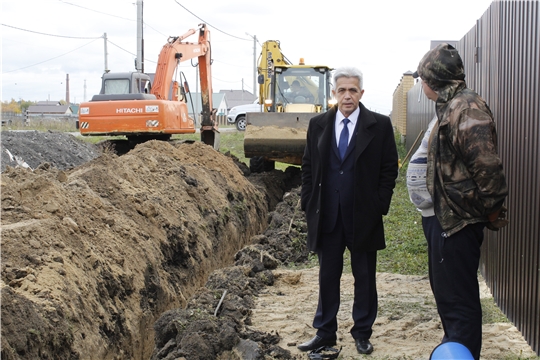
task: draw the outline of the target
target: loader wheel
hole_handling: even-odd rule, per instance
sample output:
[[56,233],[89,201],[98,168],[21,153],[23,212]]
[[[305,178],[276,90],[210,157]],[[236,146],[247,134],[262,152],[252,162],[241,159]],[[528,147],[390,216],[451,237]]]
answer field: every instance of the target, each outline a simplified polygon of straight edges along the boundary
[[273,161],[266,160],[262,157],[252,157],[254,158],[250,158],[250,171],[253,173],[257,173],[268,172],[274,170],[275,166],[275,162]]
[[239,116],[235,124],[238,131],[245,131],[247,123],[246,121],[246,117],[244,116]]
[[250,165],[249,167],[251,172],[254,173],[260,173],[264,172],[264,166],[263,168],[264,160],[262,157],[253,157],[251,158],[250,159]]

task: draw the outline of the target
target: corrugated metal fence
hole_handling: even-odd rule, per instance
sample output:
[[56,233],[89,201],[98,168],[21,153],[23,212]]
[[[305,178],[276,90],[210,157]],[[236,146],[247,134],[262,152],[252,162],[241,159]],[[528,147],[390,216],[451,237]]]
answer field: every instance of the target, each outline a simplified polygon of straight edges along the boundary
[[[457,47],[465,64],[467,86],[476,91],[486,100],[494,115],[498,131],[499,152],[502,159],[509,186],[509,196],[506,202],[510,224],[498,232],[486,231],[480,269],[499,307],[516,326],[537,354],[540,354],[540,18],[540,5],[537,1],[494,1],[477,23],[458,43]],[[407,127],[407,149],[411,147],[420,131],[425,128],[434,114],[434,104],[420,93],[420,87],[418,83],[408,92]]]

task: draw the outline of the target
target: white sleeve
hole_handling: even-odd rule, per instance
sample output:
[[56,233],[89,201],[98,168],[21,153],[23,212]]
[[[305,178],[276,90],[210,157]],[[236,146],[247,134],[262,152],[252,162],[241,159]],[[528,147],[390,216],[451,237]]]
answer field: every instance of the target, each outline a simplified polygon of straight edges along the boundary
[[436,121],[436,116],[431,122],[430,122],[419,147],[412,156],[407,169],[406,180],[410,200],[420,210],[433,207],[433,203],[430,195],[427,189],[426,180],[428,143],[431,132]]

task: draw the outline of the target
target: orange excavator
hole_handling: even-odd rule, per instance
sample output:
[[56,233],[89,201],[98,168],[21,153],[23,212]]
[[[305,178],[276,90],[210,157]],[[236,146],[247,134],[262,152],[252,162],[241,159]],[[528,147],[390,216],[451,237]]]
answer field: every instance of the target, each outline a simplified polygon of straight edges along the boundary
[[182,87],[174,77],[177,73],[180,62],[198,58],[201,93],[202,115],[200,134],[203,143],[219,148],[219,130],[212,104],[210,33],[205,24],[200,24],[198,43],[184,42],[186,38],[196,33],[195,29],[190,30],[182,36],[170,37],[160,52],[157,68],[153,78],[147,74],[134,72],[114,73],[104,73],[100,94],[93,96],[91,101],[80,104],[78,128],[82,136],[111,136],[124,135],[131,143],[139,143],[150,139],[169,140],[173,134],[187,134],[196,132],[194,119],[190,118],[186,101],[187,83]]

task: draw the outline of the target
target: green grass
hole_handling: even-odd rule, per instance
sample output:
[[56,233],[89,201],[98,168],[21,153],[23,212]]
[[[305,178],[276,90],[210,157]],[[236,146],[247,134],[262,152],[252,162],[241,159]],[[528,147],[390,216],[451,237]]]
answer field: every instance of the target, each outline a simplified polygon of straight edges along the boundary
[[410,201],[406,185],[405,175],[406,169],[402,168],[395,187],[389,214],[384,217],[385,230],[387,249],[378,252],[378,272],[385,272],[398,273],[408,275],[427,275],[427,243],[424,236],[421,223],[421,215]]
[[[421,223],[421,214],[410,201],[406,184],[406,179],[407,163],[399,171],[389,213],[384,219],[387,249],[378,252],[378,260],[377,271],[384,272],[397,273],[407,275],[420,275],[424,276],[428,274],[427,255],[427,243],[424,236]],[[398,154],[400,159],[404,159],[406,155],[405,145],[400,142],[400,136],[397,132],[395,138],[398,149]]]
[[10,130],[28,130],[47,131],[70,132],[76,132],[76,117],[62,119],[58,120],[52,120],[47,118],[35,117],[31,117],[28,125],[23,124],[22,120],[16,120],[10,125],[1,127],[1,131]]
[[497,306],[493,298],[481,298],[482,314],[482,324],[504,323],[508,323],[510,322],[504,314]]

